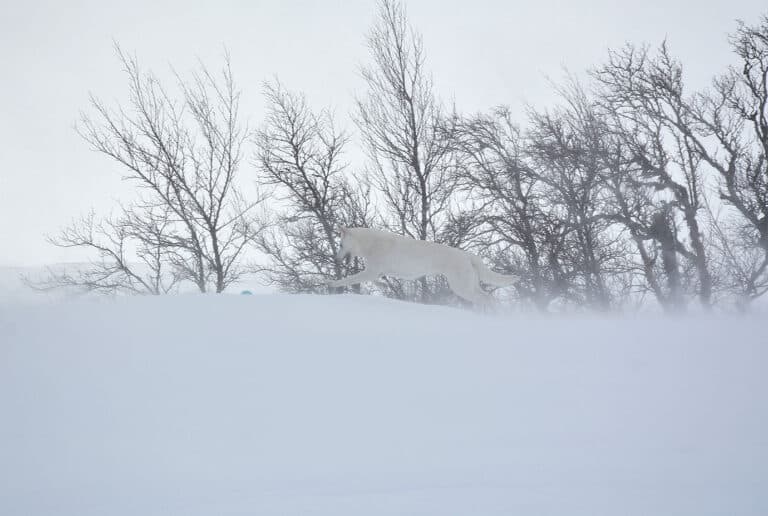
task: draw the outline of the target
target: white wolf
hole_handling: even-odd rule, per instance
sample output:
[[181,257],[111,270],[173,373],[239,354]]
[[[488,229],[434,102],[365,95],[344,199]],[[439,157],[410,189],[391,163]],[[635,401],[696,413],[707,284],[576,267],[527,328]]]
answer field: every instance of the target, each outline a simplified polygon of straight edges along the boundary
[[517,281],[518,277],[510,275],[503,275],[492,271],[485,266],[480,258],[466,251],[440,244],[418,240],[389,232],[366,228],[342,228],[340,245],[337,257],[342,260],[350,256],[362,257],[365,261],[365,269],[358,273],[327,284],[332,287],[346,286],[367,281],[373,281],[383,276],[412,280],[428,275],[443,275],[454,293],[466,300],[476,304],[487,304],[491,298],[481,287],[480,282],[500,287],[509,285]]

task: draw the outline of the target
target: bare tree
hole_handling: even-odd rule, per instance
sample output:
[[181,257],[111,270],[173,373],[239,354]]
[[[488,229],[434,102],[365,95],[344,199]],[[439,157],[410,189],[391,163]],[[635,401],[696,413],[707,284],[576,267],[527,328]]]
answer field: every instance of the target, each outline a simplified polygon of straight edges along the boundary
[[740,62],[714,81],[714,88],[697,96],[688,108],[694,123],[680,128],[694,143],[697,154],[718,174],[720,198],[735,216],[715,226],[715,235],[722,258],[729,266],[724,270],[734,272],[730,279],[742,307],[768,291],[768,16],[763,16],[757,24],[751,26],[741,22],[731,38],[731,45]]
[[637,285],[641,292],[649,291],[666,312],[681,312],[686,305],[683,275],[678,258],[677,230],[671,206],[658,196],[656,187],[646,181],[641,169],[634,164],[632,156],[628,155],[620,139],[608,137],[602,156],[604,181],[610,197],[603,216],[624,228],[635,248],[635,255],[630,258],[636,262],[635,268],[642,279]]
[[181,279],[169,256],[169,251],[165,244],[170,223],[168,213],[154,210],[140,210],[133,207],[123,207],[119,216],[98,220],[93,212],[70,225],[58,235],[48,239],[53,245],[66,248],[78,247],[94,251],[98,258],[90,262],[89,267],[73,270],[48,268],[48,278],[42,281],[26,280],[35,289],[69,288],[77,290],[107,294],[125,293],[130,294],[165,294],[176,290]]
[[556,298],[564,296],[569,274],[562,265],[561,258],[564,247],[565,224],[547,213],[542,181],[532,167],[526,151],[526,141],[513,121],[509,109],[498,108],[489,114],[466,117],[457,121],[452,142],[459,156],[461,164],[458,174],[461,189],[468,194],[472,209],[467,210],[463,225],[484,253],[490,255],[495,267],[505,272],[519,275],[522,279],[517,288],[524,299],[530,299],[539,310],[546,310]]
[[768,279],[764,276],[765,250],[756,242],[754,229],[745,223],[741,217],[734,214],[731,206],[725,205],[715,209],[709,202],[706,207],[709,218],[710,241],[713,249],[712,258],[713,277],[718,279],[716,292],[722,300],[733,303],[738,310],[743,311],[748,310],[751,302],[768,291]]
[[570,288],[579,294],[579,304],[604,311],[621,302],[628,294],[626,243],[610,218],[605,216],[609,201],[609,189],[606,184],[603,156],[605,149],[606,127],[593,102],[580,84],[572,78],[558,90],[563,104],[550,111],[530,111],[531,128],[528,135],[528,149],[537,178],[542,183],[551,215],[558,218],[564,225],[563,261],[568,263],[575,275]]
[[[651,55],[646,48],[639,49],[630,45],[621,50],[610,53],[608,63],[597,70],[594,75],[602,86],[601,95],[607,110],[614,114],[614,130],[631,156],[632,163],[639,167],[644,180],[669,196],[668,206],[677,210],[686,229],[686,239],[678,238],[664,249],[667,254],[673,250],[690,262],[696,271],[698,297],[703,307],[708,308],[712,305],[712,281],[701,223],[704,196],[706,191],[701,157],[690,130],[694,123],[689,106],[690,99],[684,95],[682,65],[672,58],[665,43],[656,55]],[[672,235],[667,231],[671,222],[661,225],[672,213],[666,212],[657,216],[655,228],[667,227],[660,235]]]
[[[420,240],[437,240],[441,234],[441,228],[447,222],[456,183],[451,173],[450,158],[450,146],[444,137],[443,110],[433,91],[432,81],[425,68],[425,59],[421,36],[408,23],[404,7],[395,0],[382,0],[379,5],[378,19],[368,35],[368,44],[373,60],[372,66],[363,68],[362,73],[368,89],[366,96],[357,99],[356,121],[361,133],[370,158],[372,180],[386,204],[385,224],[396,231]],[[422,280],[422,301],[429,298],[426,280]]]
[[[90,98],[94,115],[84,114],[78,127],[81,136],[96,150],[120,164],[125,172],[125,178],[135,183],[142,195],[134,210],[142,211],[139,220],[147,220],[149,213],[162,212],[168,215],[166,229],[160,234],[163,257],[168,259],[178,277],[193,282],[201,292],[210,291],[221,292],[245,272],[242,260],[245,249],[262,228],[252,210],[261,200],[247,201],[237,183],[244,144],[248,135],[239,118],[240,93],[236,87],[228,55],[219,79],[203,65],[186,82],[177,74],[180,97],[176,100],[154,74],[142,72],[136,59],[125,54],[118,47],[117,52],[128,79],[130,94],[127,104],[111,109],[95,97]],[[132,229],[135,234],[143,231],[141,226]]]
[[316,114],[311,111],[304,96],[287,91],[277,82],[265,84],[264,93],[268,104],[267,119],[263,128],[256,134],[257,150],[256,159],[264,184],[276,188],[276,201],[283,207],[274,227],[262,233],[257,239],[259,249],[269,257],[271,262],[266,268],[268,279],[282,289],[297,292],[324,292],[328,290],[324,283],[331,279],[338,279],[350,272],[356,272],[358,264],[347,265],[337,258],[339,229],[348,226],[367,226],[370,216],[370,190],[363,184],[347,175],[343,152],[348,140],[346,135],[335,128],[331,115],[326,110]]

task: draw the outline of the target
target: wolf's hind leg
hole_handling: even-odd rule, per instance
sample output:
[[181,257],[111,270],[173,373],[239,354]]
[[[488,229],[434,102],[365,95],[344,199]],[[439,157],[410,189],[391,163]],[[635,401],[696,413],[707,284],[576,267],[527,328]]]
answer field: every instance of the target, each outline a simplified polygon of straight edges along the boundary
[[489,303],[490,297],[480,288],[479,283],[475,274],[459,275],[461,274],[448,274],[446,279],[452,291],[460,297],[472,303],[476,306],[484,306]]
[[493,296],[489,293],[483,290],[480,284],[478,282],[475,287],[475,294],[477,301],[475,301],[475,308],[479,309],[484,312],[488,312],[492,310],[495,304],[495,300]]

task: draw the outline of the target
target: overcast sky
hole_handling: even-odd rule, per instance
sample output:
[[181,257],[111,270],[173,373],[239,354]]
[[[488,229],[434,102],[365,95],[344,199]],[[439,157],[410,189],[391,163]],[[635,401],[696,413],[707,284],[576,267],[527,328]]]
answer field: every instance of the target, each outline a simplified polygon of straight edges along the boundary
[[[258,125],[263,107],[260,96],[261,82],[276,75],[290,88],[304,91],[314,107],[332,106],[341,120],[347,119],[354,93],[362,91],[358,68],[366,58],[364,36],[375,15],[375,1],[332,1],[266,0],[203,2],[161,2],[148,0],[79,2],[0,0],[0,265],[33,265],[82,259],[82,255],[51,247],[43,238],[91,208],[104,215],[127,190],[116,167],[89,149],[72,128],[80,110],[86,109],[89,91],[108,101],[125,100],[126,86],[112,47],[114,41],[138,57],[143,66],[166,74],[170,63],[181,72],[191,69],[197,56],[213,67],[219,64],[224,46],[230,51],[237,80],[244,92],[243,106],[252,125]],[[577,73],[602,61],[608,49],[629,41],[657,44],[666,36],[674,54],[683,60],[689,86],[702,86],[731,61],[726,36],[735,26],[734,19],[754,20],[768,8],[764,0],[650,0],[631,2],[612,0],[496,0],[449,1],[441,0],[412,0],[406,3],[411,22],[423,33],[428,61],[440,96],[455,100],[459,111],[475,111],[505,103],[519,109],[525,102],[544,107],[553,99],[546,77],[560,78],[564,66]],[[248,165],[243,175],[254,177]]]

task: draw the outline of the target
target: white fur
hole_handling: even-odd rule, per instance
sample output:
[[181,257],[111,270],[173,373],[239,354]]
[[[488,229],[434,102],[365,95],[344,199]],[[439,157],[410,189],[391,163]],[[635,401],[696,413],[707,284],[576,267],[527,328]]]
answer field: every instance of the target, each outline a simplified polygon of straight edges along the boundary
[[347,286],[367,281],[373,281],[385,276],[408,280],[412,280],[428,275],[443,275],[454,293],[466,300],[476,304],[486,304],[490,298],[481,288],[480,282],[500,287],[509,285],[518,280],[516,276],[498,274],[488,269],[480,258],[466,251],[440,244],[418,240],[389,232],[366,228],[343,228],[341,232],[341,243],[338,254],[339,260],[351,255],[365,259],[366,268],[361,272],[336,281],[329,282],[328,286],[335,287]]

